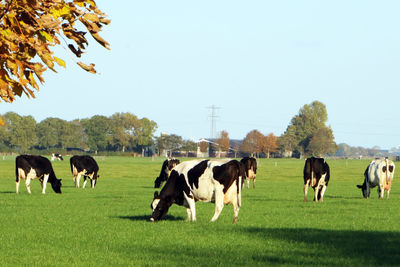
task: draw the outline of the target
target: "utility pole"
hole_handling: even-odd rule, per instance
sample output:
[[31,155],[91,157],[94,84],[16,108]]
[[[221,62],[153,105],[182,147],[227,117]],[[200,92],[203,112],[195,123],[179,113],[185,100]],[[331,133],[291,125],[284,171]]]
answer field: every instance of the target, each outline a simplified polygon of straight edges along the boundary
[[206,107],[211,110],[211,115],[208,116],[211,118],[210,136],[211,140],[212,139],[216,138],[216,118],[220,117],[216,115],[216,110],[221,108],[214,106],[216,105],[213,105],[209,107]]

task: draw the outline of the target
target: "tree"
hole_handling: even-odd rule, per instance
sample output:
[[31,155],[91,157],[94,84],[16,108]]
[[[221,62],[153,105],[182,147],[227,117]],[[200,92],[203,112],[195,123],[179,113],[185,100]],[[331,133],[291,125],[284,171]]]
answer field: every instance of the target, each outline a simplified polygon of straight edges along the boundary
[[215,149],[219,151],[218,155],[220,155],[222,151],[227,152],[225,151],[229,151],[230,147],[229,135],[227,131],[221,131],[220,136],[220,137],[215,140],[215,144],[213,145]]
[[189,140],[184,140],[182,145],[181,150],[186,152],[186,157],[188,156],[189,152],[196,152],[197,148],[197,143],[193,141]]
[[206,142],[203,141],[199,143],[200,152],[204,153],[208,152],[209,148],[209,144],[210,143]]
[[154,134],[157,128],[157,124],[153,121],[146,118],[142,118],[136,126],[135,129],[135,142],[140,149],[141,147],[142,153],[142,158],[144,155],[144,148],[153,144],[153,140]]
[[156,139],[156,145],[160,153],[162,152],[160,151],[166,150],[167,152],[167,156],[171,156],[173,151],[175,151],[182,147],[183,143],[182,137],[174,134],[168,135],[164,134],[157,138]]
[[99,150],[105,150],[110,142],[111,136],[111,130],[110,119],[104,116],[97,115],[87,119],[83,119],[81,122],[83,126],[84,130],[88,137],[87,144],[90,149],[96,153]]
[[4,116],[0,116],[0,120],[3,121],[3,125],[4,126],[0,127],[0,150],[3,151],[8,150],[6,149],[10,148],[10,139],[9,126]]
[[32,116],[19,116],[18,114],[11,112],[5,113],[5,117],[6,123],[9,127],[8,129],[9,133],[9,138],[10,146],[18,149],[20,153],[26,153],[29,149],[35,145],[37,141],[37,137],[35,129],[37,124]]
[[56,118],[47,118],[39,123],[36,128],[36,132],[38,137],[38,142],[37,144],[39,147],[47,149],[53,147],[61,147],[61,131],[62,125],[64,121],[60,119]]
[[63,121],[62,126],[60,133],[60,139],[61,147],[64,148],[70,147],[73,148],[81,148],[86,149],[87,147],[86,143],[87,137],[79,120],[73,120],[75,121],[66,122],[68,121]]
[[111,137],[112,135],[110,142],[113,147],[118,150],[119,148],[123,153],[128,146],[132,145],[134,141],[133,141],[135,134],[135,129],[139,123],[139,119],[134,115],[130,113],[115,113],[110,117]]
[[[24,93],[29,97],[35,97],[34,91],[39,89],[37,81],[44,82],[43,75],[48,68],[56,72],[55,63],[63,67],[67,66],[63,60],[53,55],[52,47],[63,46],[59,40],[63,40],[74,55],[79,58],[89,44],[85,36],[88,31],[98,43],[109,50],[109,45],[99,34],[102,26],[110,23],[105,14],[98,9],[94,1],[90,0],[48,0],[44,1],[30,0],[1,0],[0,5],[0,98],[6,102],[13,102],[16,96],[20,96]],[[81,62],[76,63],[87,72],[95,73],[94,64],[87,65]],[[40,58],[40,62],[34,62]]]
[[332,129],[328,127],[322,127],[324,128],[317,129],[311,138],[309,144],[307,148],[307,152],[312,155],[321,157],[326,154],[332,154],[337,150],[337,146],[334,140]]
[[299,114],[293,117],[287,129],[280,139],[284,148],[286,149],[290,147],[294,148],[300,152],[300,154],[304,154],[307,150],[307,148],[314,133],[319,129],[328,127],[324,124],[326,124],[328,118],[326,108],[324,104],[318,101],[315,101],[308,105],[305,105],[300,109]]
[[296,135],[296,131],[295,126],[291,125],[287,127],[287,129],[283,135],[281,135],[278,139],[279,148],[284,156],[289,156],[289,158],[292,154],[292,152],[296,150],[298,146],[298,139]]
[[271,133],[268,135],[263,137],[262,142],[262,150],[267,156],[269,159],[271,151],[272,152],[276,152],[278,147],[277,139],[279,139],[272,133]]
[[335,156],[342,157],[347,157],[351,156],[351,147],[348,145],[344,143],[342,143],[338,145],[338,148],[336,152],[335,151]]
[[246,136],[243,140],[240,149],[243,152],[252,155],[256,154],[257,155],[262,152],[262,140],[264,136],[257,130],[251,130]]

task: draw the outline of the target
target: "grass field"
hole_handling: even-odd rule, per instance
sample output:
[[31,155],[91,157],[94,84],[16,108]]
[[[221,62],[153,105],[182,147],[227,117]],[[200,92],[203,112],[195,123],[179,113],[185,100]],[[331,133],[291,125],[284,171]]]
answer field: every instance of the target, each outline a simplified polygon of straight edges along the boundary
[[62,195],[55,194],[49,184],[46,195],[42,195],[39,180],[32,181],[32,195],[28,194],[23,183],[20,187],[20,195],[15,195],[15,159],[7,156],[0,164],[0,266],[7,266],[206,266],[229,266],[238,265],[257,266],[280,265],[334,266],[365,265],[400,265],[400,186],[396,172],[389,200],[378,200],[376,189],[371,192],[371,199],[365,200],[355,185],[361,183],[368,160],[329,160],[331,171],[331,180],[326,192],[324,203],[312,203],[312,189],[307,203],[303,203],[302,178],[303,160],[273,159],[260,159],[259,164],[256,189],[244,189],[238,224],[232,225],[233,213],[231,205],[226,206],[216,222],[208,223],[214,212],[214,203],[196,203],[198,222],[186,222],[186,209],[173,204],[165,220],[155,223],[148,222],[151,214],[150,203],[154,194],[153,181],[158,176],[163,159],[116,157],[97,157],[101,176],[95,189],[75,189],[69,167],[69,158],[52,163],[57,176],[63,179]]

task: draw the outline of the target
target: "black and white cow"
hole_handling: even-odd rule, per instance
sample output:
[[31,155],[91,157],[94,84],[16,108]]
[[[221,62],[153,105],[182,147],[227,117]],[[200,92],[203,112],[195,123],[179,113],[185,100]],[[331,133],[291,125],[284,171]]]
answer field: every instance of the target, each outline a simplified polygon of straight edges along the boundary
[[363,197],[368,199],[370,195],[370,189],[378,185],[378,197],[383,199],[384,195],[384,191],[387,191],[387,198],[389,198],[390,191],[395,169],[395,165],[392,160],[386,159],[378,159],[374,160],[369,164],[364,173],[364,181],[362,185],[357,185],[358,188],[362,189]]
[[306,159],[304,168],[303,172],[304,176],[304,203],[307,199],[308,186],[311,186],[314,190],[314,202],[319,202],[317,201],[323,202],[324,194],[330,178],[330,170],[329,166],[323,158],[318,158],[312,157]]
[[51,161],[52,161],[56,160],[54,159],[63,160],[63,158],[61,154],[56,153],[52,153]]
[[254,181],[253,182],[253,188],[255,188],[256,177],[257,167],[257,162],[255,158],[253,157],[243,157],[240,162],[244,165],[246,171],[247,181],[247,188],[249,188],[250,180]]
[[215,213],[210,222],[216,221],[225,205],[231,203],[233,204],[234,218],[233,223],[237,223],[239,210],[241,206],[241,190],[245,174],[240,162],[236,160],[203,160],[184,161],[173,169],[167,182],[159,194],[155,192],[153,202],[151,206],[153,211],[150,221],[157,221],[163,218],[167,213],[170,206],[174,203],[186,207],[189,221],[196,221],[195,201],[210,202],[215,202]]
[[46,188],[47,183],[50,182],[55,193],[61,193],[61,179],[57,179],[52,167],[50,160],[46,158],[41,156],[31,155],[20,155],[16,157],[16,193],[19,194],[19,188],[20,180],[24,178],[28,193],[31,194],[30,183],[32,179],[38,179],[41,183],[42,189],[42,193],[45,194]]
[[84,180],[83,187],[84,189],[87,183],[87,179],[88,177],[91,181],[91,187],[94,188],[100,175],[98,175],[99,168],[97,163],[94,159],[94,158],[88,155],[76,155],[70,158],[70,163],[71,171],[73,175],[73,178],[76,188],[79,188],[80,180],[80,179],[82,175]]
[[172,169],[177,165],[180,163],[179,159],[172,158],[164,161],[161,168],[160,175],[156,178],[154,188],[160,188],[163,182],[167,181],[168,178]]

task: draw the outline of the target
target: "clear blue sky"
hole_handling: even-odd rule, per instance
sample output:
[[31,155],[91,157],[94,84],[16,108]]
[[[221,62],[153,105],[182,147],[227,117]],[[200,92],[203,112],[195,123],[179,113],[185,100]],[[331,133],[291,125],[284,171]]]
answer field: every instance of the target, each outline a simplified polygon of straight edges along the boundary
[[21,115],[32,115],[38,122],[50,116],[70,120],[98,115],[110,116],[116,112],[131,112],[140,118],[146,117],[158,123],[157,134],[164,132],[181,135],[184,139],[210,137],[210,105],[218,106],[216,131],[227,130],[231,139],[242,139],[249,131],[256,129],[265,134],[281,135],[302,106],[318,99],[327,106],[329,124],[333,129],[336,142],[356,146],[389,148],[400,145],[400,127],[398,119],[400,95],[400,1],[269,1],[265,0],[253,1],[115,1],[97,0],[97,4],[112,20],[111,24],[103,29],[102,35],[111,45],[110,52],[91,40],[83,61],[95,63],[99,75],[89,74],[74,65],[62,49],[56,52],[58,56],[67,60],[67,70],[59,69],[59,74],[47,73],[45,83],[35,99],[20,98],[12,104],[0,103],[0,115],[12,110]]

